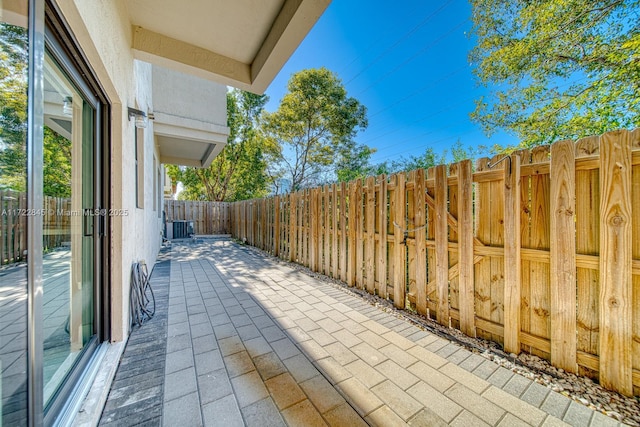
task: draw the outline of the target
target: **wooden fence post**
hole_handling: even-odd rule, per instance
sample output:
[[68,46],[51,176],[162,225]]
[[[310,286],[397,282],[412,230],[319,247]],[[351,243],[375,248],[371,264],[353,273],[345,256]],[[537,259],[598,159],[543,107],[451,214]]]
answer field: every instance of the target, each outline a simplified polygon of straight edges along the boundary
[[600,215],[600,331],[599,339],[600,355],[600,384],[606,388],[611,389],[628,396],[633,393],[632,378],[632,357],[631,353],[632,331],[631,303],[632,299],[631,240],[631,146],[629,131],[616,131],[602,135],[600,139],[600,192],[601,196]]
[[576,345],[576,273],[575,210],[575,145],[572,140],[555,142],[551,147],[550,178],[550,282],[551,308],[550,315],[551,329],[550,333],[551,355],[551,363],[555,366],[570,372],[577,372]]
[[504,272],[504,347],[506,352],[520,354],[520,331],[521,315],[520,311],[521,303],[521,235],[520,222],[521,218],[520,209],[521,205],[520,174],[520,156],[511,154],[509,161],[504,166]]
[[404,308],[406,303],[406,244],[404,237],[404,233],[406,229],[406,202],[405,179],[405,174],[401,172],[396,175],[396,182],[394,195],[395,197],[395,218],[394,241],[394,281],[393,285],[394,289],[394,306],[398,308]]
[[474,295],[474,242],[473,219],[473,198],[472,165],[470,160],[464,160],[458,164],[458,237],[459,293],[460,327],[462,332],[471,337],[476,337],[475,327]]
[[425,173],[424,169],[418,169],[415,174],[414,199],[414,207],[415,247],[415,266],[416,272],[415,276],[416,286],[416,308],[419,314],[427,315],[427,279],[426,228],[426,221],[425,194],[426,188]]

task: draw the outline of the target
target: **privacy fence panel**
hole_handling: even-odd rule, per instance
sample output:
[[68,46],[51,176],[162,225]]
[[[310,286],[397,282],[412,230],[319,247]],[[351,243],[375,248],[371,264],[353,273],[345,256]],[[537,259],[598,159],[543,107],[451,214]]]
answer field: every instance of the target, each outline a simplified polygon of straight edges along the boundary
[[229,203],[223,202],[195,201],[187,201],[166,199],[164,202],[165,213],[167,222],[182,221],[193,221],[194,225],[194,233],[200,235],[229,234],[231,224]]
[[237,238],[370,293],[391,300],[396,307],[414,310],[446,326],[501,343],[508,352],[526,351],[550,360],[557,367],[598,378],[603,385],[628,395],[640,392],[640,130],[613,132],[577,141],[560,141],[552,145],[476,161],[475,169],[469,160],[450,165],[304,190],[272,198],[230,204],[231,232]]

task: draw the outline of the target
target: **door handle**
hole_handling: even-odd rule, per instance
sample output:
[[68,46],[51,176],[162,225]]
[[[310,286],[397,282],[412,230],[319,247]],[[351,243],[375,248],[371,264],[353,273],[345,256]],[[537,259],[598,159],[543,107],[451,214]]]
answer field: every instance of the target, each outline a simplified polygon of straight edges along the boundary
[[89,237],[93,236],[94,226],[94,219],[93,221],[94,210],[90,209],[84,209],[83,212],[83,233],[85,237]]

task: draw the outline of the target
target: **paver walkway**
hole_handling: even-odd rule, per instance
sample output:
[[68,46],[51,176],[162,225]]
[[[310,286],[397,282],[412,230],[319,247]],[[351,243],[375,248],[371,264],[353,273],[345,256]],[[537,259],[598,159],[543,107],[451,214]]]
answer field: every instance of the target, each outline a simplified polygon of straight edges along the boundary
[[[464,426],[491,426],[620,425],[615,421],[496,364],[380,310],[338,288],[227,239],[214,239],[198,243],[174,243],[171,252],[170,285],[168,306],[158,304],[159,316],[132,334],[103,414],[101,425],[230,426],[317,426],[400,425],[425,426],[453,425]],[[166,283],[166,269],[156,267],[152,282],[161,296]],[[164,334],[166,332],[166,356],[161,357]],[[154,329],[151,337],[145,328]],[[146,350],[148,363],[142,361]],[[162,318],[163,308],[169,317]]]

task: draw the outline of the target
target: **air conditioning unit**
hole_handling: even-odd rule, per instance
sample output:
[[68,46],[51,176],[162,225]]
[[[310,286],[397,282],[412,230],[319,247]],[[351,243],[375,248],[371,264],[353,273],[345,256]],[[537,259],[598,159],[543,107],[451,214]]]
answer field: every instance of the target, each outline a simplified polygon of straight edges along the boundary
[[190,238],[194,233],[194,226],[193,221],[173,221],[173,239]]

